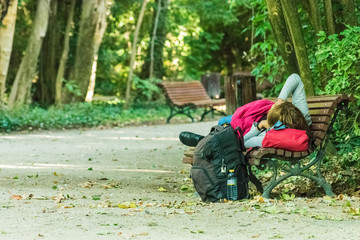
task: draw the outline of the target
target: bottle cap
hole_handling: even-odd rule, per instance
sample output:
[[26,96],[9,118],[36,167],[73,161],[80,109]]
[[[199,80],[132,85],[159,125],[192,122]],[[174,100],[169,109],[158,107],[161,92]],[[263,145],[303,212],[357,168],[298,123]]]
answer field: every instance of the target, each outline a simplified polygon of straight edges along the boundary
[[234,169],[230,169],[232,170],[229,170],[229,172],[234,172]]

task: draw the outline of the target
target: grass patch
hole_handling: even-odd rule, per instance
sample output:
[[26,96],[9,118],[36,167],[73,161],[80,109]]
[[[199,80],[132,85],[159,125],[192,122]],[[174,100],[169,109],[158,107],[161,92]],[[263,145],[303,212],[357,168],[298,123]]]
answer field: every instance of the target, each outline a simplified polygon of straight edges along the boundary
[[[36,106],[25,106],[11,110],[0,110],[0,132],[27,131],[43,129],[70,129],[87,127],[108,126],[121,126],[143,124],[165,123],[170,111],[168,106],[162,101],[160,102],[154,102],[143,104],[137,104],[125,110],[122,103],[113,104],[101,102],[93,103],[86,103],[69,104],[58,107],[52,106],[46,109]],[[175,118],[182,120],[189,121],[183,115]],[[193,115],[197,116],[199,110]]]

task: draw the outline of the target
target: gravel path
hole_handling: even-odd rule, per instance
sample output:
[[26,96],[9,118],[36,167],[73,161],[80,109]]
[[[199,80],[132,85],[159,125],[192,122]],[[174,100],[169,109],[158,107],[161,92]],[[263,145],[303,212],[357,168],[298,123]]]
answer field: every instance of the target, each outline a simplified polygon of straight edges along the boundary
[[185,147],[178,141],[178,135],[181,131],[188,130],[202,134],[206,134],[215,121],[189,124],[178,124],[102,129],[63,131],[42,131],[37,133],[0,135],[0,239],[172,239],[352,239],[360,239],[359,199],[354,197],[340,196],[336,199],[322,198],[307,199],[297,198],[291,201],[270,200],[266,201],[260,197],[242,202],[207,204],[203,203],[195,196],[189,176],[190,167],[182,164],[181,159]]

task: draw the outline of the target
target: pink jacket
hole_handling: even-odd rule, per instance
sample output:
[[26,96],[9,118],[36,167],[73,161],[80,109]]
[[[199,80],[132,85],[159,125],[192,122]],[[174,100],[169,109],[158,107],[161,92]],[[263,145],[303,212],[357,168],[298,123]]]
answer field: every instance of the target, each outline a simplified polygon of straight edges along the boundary
[[231,125],[235,130],[237,126],[242,129],[244,135],[250,130],[253,123],[259,121],[263,115],[268,113],[269,110],[274,103],[272,101],[265,99],[260,99],[262,100],[257,100],[244,105],[238,108],[237,109],[234,113],[231,120]]

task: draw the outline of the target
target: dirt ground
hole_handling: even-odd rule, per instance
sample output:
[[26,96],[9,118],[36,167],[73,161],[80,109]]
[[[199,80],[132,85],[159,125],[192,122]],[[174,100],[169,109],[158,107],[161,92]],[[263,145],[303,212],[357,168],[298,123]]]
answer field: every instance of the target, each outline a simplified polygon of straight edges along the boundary
[[341,195],[333,199],[325,197],[312,199],[298,198],[289,201],[273,200],[268,201],[258,197],[242,202],[209,204],[201,202],[194,192],[189,177],[190,166],[185,165],[180,161],[185,147],[178,140],[178,135],[183,129],[206,134],[215,121],[189,124],[175,124],[118,128],[63,131],[41,131],[33,133],[24,133],[0,135],[0,239],[186,239],[348,239],[360,239],[359,198]]

